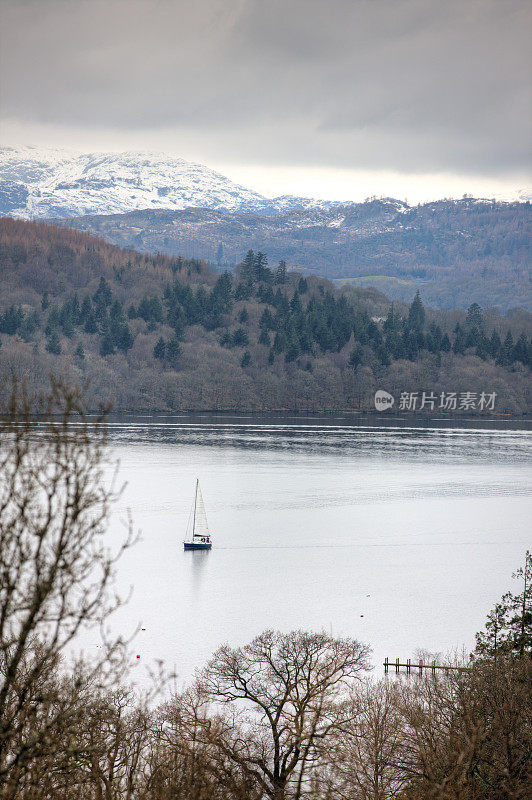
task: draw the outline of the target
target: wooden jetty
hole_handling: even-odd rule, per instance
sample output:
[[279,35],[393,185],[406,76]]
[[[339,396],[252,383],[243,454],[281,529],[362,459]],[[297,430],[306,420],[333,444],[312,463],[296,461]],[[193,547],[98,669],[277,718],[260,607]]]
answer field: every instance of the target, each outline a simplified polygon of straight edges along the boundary
[[447,670],[470,671],[470,667],[466,667],[447,665],[438,665],[435,661],[427,663],[425,663],[421,660],[416,664],[411,664],[411,659],[407,659],[405,663],[400,663],[400,659],[398,658],[394,661],[390,661],[387,656],[383,664],[385,674],[387,674],[391,668],[395,668],[395,673],[399,674],[402,668],[406,668],[406,674],[411,674],[417,670],[417,674],[422,675],[424,670],[429,671],[434,675],[436,674],[436,670]]

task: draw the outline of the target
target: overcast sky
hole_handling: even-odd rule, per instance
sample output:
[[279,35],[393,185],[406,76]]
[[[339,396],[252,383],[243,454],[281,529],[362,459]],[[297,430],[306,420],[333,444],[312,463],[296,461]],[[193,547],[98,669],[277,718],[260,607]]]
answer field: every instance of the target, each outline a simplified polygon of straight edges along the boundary
[[295,193],[344,199],[386,194],[413,200],[468,193],[507,197],[530,191],[532,124],[531,86],[532,66],[532,3],[528,0],[104,0],[0,0],[0,139],[7,144],[59,145],[81,150],[157,149],[211,166],[267,194]]

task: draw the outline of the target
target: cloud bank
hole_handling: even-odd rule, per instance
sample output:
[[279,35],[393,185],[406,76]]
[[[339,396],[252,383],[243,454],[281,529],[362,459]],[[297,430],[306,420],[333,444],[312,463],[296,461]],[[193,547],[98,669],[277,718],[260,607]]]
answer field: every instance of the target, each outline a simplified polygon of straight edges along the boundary
[[237,162],[329,168],[397,170],[412,173],[456,173],[484,176],[525,175],[529,169],[532,129],[530,44],[532,5],[526,0],[291,0],[15,0],[0,1],[0,102],[2,118],[19,126],[41,124],[83,129],[97,137],[99,130],[129,131],[172,130],[177,141],[196,141],[208,158]]

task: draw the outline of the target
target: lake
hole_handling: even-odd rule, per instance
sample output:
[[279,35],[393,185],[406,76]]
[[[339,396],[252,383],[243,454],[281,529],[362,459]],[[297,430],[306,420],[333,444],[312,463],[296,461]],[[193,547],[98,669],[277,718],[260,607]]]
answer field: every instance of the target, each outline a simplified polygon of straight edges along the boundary
[[[522,563],[531,539],[530,427],[527,423],[365,418],[319,417],[156,416],[113,418],[110,425],[113,454],[120,462],[120,478],[128,484],[110,523],[109,543],[121,536],[126,507],[130,509],[142,540],[121,559],[118,584],[125,593],[132,586],[132,598],[111,624],[125,636],[140,624],[133,648],[143,667],[161,659],[186,682],[222,642],[240,646],[266,628],[323,630],[369,643],[378,676],[385,658],[412,658],[419,648],[441,653],[472,646],[489,610],[505,591],[514,587],[511,574]],[[197,477],[200,481],[214,544],[211,552],[184,552],[182,545]]]

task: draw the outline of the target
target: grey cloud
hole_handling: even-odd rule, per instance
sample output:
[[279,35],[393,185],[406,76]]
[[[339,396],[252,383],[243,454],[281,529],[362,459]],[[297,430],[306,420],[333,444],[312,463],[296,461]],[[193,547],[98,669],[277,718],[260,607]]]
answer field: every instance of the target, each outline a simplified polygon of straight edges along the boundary
[[528,0],[300,0],[81,0],[74,2],[53,0],[0,1],[1,45],[0,101],[4,118],[93,128],[146,129],[164,125],[204,143],[207,153],[230,160],[245,158],[256,162],[426,171],[461,171],[497,175],[528,169],[532,134],[530,41],[532,8]]

